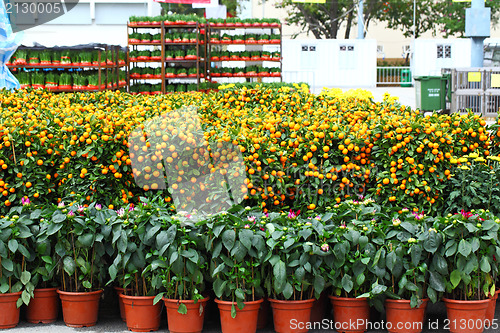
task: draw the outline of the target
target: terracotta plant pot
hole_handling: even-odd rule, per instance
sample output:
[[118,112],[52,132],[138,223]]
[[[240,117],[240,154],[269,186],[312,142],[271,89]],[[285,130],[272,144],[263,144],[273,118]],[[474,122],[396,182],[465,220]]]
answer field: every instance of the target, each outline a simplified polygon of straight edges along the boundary
[[86,327],[93,326],[96,324],[98,317],[99,301],[103,290],[99,290],[90,292],[69,292],[57,290],[61,300],[63,317],[66,326],[73,327]]
[[17,306],[16,303],[20,296],[22,292],[18,292],[14,293],[10,293],[0,294],[0,314],[1,312],[0,321],[0,329],[15,328],[19,322],[19,318],[20,310]]
[[311,316],[311,311],[315,299],[292,301],[288,301],[269,299],[273,312],[273,316],[274,328],[277,333],[302,333],[308,331],[307,325],[309,324]]
[[410,304],[411,300],[397,300],[387,299],[385,302],[387,325],[388,332],[393,333],[420,333],[422,330],[426,307],[427,307],[428,299],[423,299],[420,307],[411,308]]
[[[206,304],[210,297],[205,298],[195,303],[193,300],[185,300],[181,301],[174,299],[163,299],[167,310],[168,327],[170,333],[202,333],[205,314]],[[187,306],[187,314],[182,314],[178,312],[179,302],[181,302]]]
[[264,299],[261,299],[256,301],[244,302],[245,306],[241,311],[235,304],[237,314],[235,318],[231,318],[231,310],[233,302],[225,301],[216,299],[215,301],[218,305],[220,313],[221,329],[223,333],[232,333],[236,332],[241,333],[255,333],[257,329],[257,321],[260,306]]
[[51,323],[56,321],[58,316],[58,302],[59,300],[57,292],[57,288],[43,288],[39,289],[34,289],[34,297],[30,300],[29,304],[26,309],[26,320],[31,323]]
[[333,307],[333,314],[336,330],[340,333],[362,333],[366,331],[370,315],[370,310],[367,298],[352,298],[329,296]]
[[269,313],[271,310],[270,308],[270,304],[267,298],[264,298],[263,301],[260,306],[258,317],[257,325],[257,329],[263,329],[267,326],[269,317]]
[[485,319],[485,323],[486,327],[490,326],[492,325],[494,321],[493,321],[496,308],[497,298],[498,300],[498,294],[500,293],[500,289],[498,289],[493,296],[493,297],[490,298],[490,302],[487,309]]
[[449,320],[449,329],[451,333],[480,333],[484,331],[486,311],[491,300],[490,299],[469,301],[457,300],[443,298],[446,307],[448,320]]
[[123,288],[116,286],[115,285],[114,289],[118,297],[118,301],[120,314],[122,321],[126,322],[126,317],[123,302],[122,298],[119,296],[124,293],[124,288]]
[[156,331],[159,329],[161,318],[161,303],[153,304],[154,296],[131,296],[120,294],[119,296],[123,301],[127,326],[130,331],[137,332],[145,332]]

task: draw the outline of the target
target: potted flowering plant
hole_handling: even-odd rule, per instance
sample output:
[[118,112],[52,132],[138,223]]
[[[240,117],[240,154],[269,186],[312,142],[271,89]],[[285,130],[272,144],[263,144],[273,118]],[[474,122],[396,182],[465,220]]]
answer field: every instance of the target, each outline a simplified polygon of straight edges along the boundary
[[[491,302],[489,298],[495,294],[495,286],[498,269],[495,255],[500,254],[498,239],[499,225],[492,213],[482,210],[467,212],[463,210],[459,213],[452,214],[437,219],[436,228],[443,234],[443,243],[447,245],[440,248],[439,254],[445,259],[443,272],[434,271],[434,278],[439,280],[441,285],[445,286],[444,295],[444,300],[451,325],[450,332],[482,332],[487,309]],[[461,320],[466,317],[472,321],[474,325],[460,325]],[[474,317],[469,316],[474,312]]]
[[[437,295],[443,288],[432,280],[430,284],[429,268],[432,257],[441,243],[442,237],[435,228],[430,228],[434,219],[427,217],[422,213],[410,212],[406,208],[401,215],[397,215],[388,223],[383,223],[385,237],[384,248],[386,253],[385,258],[385,265],[388,273],[385,282],[387,299],[385,301],[386,312],[389,332],[399,332],[418,333],[422,331],[425,310],[430,296],[435,303],[438,299]],[[444,258],[438,256],[434,261],[436,265],[440,265],[444,262]]]
[[47,229],[48,235],[56,235],[55,252],[59,266],[62,284],[58,290],[62,303],[62,308],[65,324],[71,327],[77,327],[94,326],[97,320],[99,300],[103,291],[102,287],[103,279],[106,275],[106,268],[107,264],[105,260],[107,238],[110,234],[111,229],[106,223],[106,219],[102,212],[102,207],[93,203],[87,207],[76,204],[68,206],[61,202],[56,206],[51,208],[49,213],[50,225]]
[[160,216],[166,212],[159,208],[154,210],[152,204],[145,199],[141,199],[142,203],[137,206],[130,205],[125,208],[121,208],[111,215],[109,224],[112,229],[112,245],[115,251],[114,259],[108,270],[110,278],[109,283],[116,281],[121,289],[117,291],[123,304],[127,326],[132,331],[153,331],[158,330],[160,323],[161,304],[153,302],[162,284],[158,268],[167,266],[165,261],[161,260],[156,245],[157,236],[160,230]]
[[0,310],[3,314],[0,317],[0,328],[4,329],[17,326],[19,319],[20,307],[23,303],[28,304],[33,296],[33,292],[35,288],[32,280],[34,273],[29,270],[27,266],[27,260],[31,258],[29,240],[32,235],[30,228],[33,223],[29,210],[25,208],[24,202],[25,198],[23,198],[23,206],[12,207],[7,215],[0,219]]
[[373,298],[386,291],[387,287],[379,282],[385,276],[385,270],[382,264],[384,262],[385,250],[382,246],[384,240],[376,222],[378,218],[384,217],[379,206],[375,205],[372,200],[367,199],[363,201],[356,201],[350,200],[334,206],[332,210],[324,218],[331,216],[333,222],[325,230],[326,243],[330,245],[329,257],[325,262],[324,269],[327,283],[332,285],[333,294],[330,298],[336,320],[344,327],[346,323],[353,322],[357,323],[354,327],[347,325],[348,329],[344,332],[362,332],[366,330],[369,319],[369,306],[368,299]]
[[207,254],[199,229],[195,227],[190,215],[184,212],[180,212],[172,217],[165,215],[161,216],[161,228],[156,241],[159,258],[166,263],[160,269],[159,274],[164,290],[157,295],[155,301],[163,299],[167,310],[168,325],[171,332],[201,332],[203,328],[205,309],[209,297],[204,295],[205,287],[205,278],[208,273],[208,265]]
[[267,254],[265,242],[265,233],[260,229],[261,225],[256,223],[257,217],[245,214],[250,212],[237,206],[227,213],[223,213],[207,221],[205,225],[207,250],[212,253],[210,264],[210,276],[213,280],[213,288],[221,315],[222,332],[226,333],[233,332],[238,328],[241,332],[241,327],[245,327],[244,332],[252,333],[256,331],[259,310],[264,292],[261,286],[264,276],[263,263]]
[[277,332],[306,332],[307,328],[294,330],[290,327],[290,323],[293,319],[299,322],[309,322],[311,315],[311,311],[315,298],[319,298],[326,284],[324,276],[321,271],[322,262],[328,255],[329,248],[320,235],[324,228],[322,221],[315,219],[304,219],[299,217],[300,211],[287,213],[270,213],[265,228],[265,232],[267,240],[268,252],[266,259],[268,274],[264,283],[267,291],[273,312],[274,327]]

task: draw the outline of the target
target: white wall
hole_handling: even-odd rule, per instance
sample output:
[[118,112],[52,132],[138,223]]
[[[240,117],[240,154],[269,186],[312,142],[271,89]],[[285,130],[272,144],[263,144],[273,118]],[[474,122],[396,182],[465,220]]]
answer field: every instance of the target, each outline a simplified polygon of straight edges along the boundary
[[283,68],[284,81],[289,81],[293,82],[304,81],[310,84],[315,92],[324,87],[376,87],[376,57],[377,53],[376,48],[377,44],[375,40],[296,40],[283,40]]
[[[412,67],[413,76],[441,75],[441,69],[444,68],[470,67],[471,61],[471,46],[470,39],[417,39],[415,42],[415,52]],[[451,52],[448,58],[446,54],[443,58],[438,58],[438,46],[451,47]]]

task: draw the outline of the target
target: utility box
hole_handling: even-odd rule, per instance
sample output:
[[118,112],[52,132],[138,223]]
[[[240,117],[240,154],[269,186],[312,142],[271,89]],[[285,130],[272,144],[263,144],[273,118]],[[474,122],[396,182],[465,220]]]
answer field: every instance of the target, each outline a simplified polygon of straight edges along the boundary
[[491,13],[491,8],[486,7],[484,8],[466,8],[466,16],[465,37],[490,37]]

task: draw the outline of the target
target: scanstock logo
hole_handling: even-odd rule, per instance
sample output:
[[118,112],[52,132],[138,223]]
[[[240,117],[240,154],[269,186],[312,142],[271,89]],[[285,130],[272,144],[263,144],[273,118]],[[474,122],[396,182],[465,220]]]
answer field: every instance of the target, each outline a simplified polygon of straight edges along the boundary
[[9,17],[10,22],[13,32],[17,32],[41,25],[57,18],[65,14],[74,8],[78,4],[79,0],[2,0],[4,3],[4,7],[6,12]]
[[209,139],[210,135],[216,133],[209,128],[204,130],[196,108],[187,107],[163,114],[144,123],[132,130],[128,138],[128,144],[134,180],[138,186],[146,190],[162,190],[167,189],[178,212],[183,211],[191,215],[194,220],[226,211],[233,205],[241,203],[247,191],[245,165],[239,146],[229,141],[229,133],[224,133],[221,138]]

